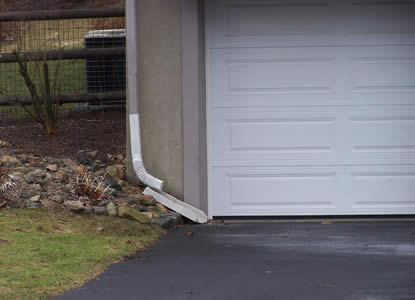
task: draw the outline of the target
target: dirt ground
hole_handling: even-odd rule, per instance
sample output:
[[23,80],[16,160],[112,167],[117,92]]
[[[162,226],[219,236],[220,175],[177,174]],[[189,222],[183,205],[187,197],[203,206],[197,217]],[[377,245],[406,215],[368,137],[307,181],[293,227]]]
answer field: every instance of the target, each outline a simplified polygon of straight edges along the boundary
[[57,134],[50,136],[46,136],[42,126],[29,119],[17,121],[9,121],[6,123],[0,123],[0,139],[9,143],[14,154],[30,154],[60,158],[69,158],[81,162],[87,158],[86,151],[98,151],[96,159],[106,162],[108,153],[114,155],[121,154],[125,155],[126,133],[126,128],[125,111],[112,111],[110,112],[98,112],[76,113],[61,119],[58,124]]

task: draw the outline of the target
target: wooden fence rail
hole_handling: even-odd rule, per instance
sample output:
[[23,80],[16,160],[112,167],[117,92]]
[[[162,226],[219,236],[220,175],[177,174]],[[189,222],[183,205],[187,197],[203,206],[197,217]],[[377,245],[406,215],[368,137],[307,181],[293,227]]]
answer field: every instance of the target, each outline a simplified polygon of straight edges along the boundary
[[[125,100],[126,98],[126,91],[115,91],[113,92],[94,93],[82,94],[64,94],[60,95],[59,99],[61,104],[72,103],[84,103],[89,102],[100,101],[104,102],[108,101]],[[23,105],[31,104],[31,96],[26,96],[19,95],[17,96],[6,96],[0,97],[0,106]]]
[[18,11],[6,12],[0,13],[0,22],[21,21],[50,20],[69,19],[97,18],[116,17],[125,17],[125,8],[99,8],[97,9],[73,9],[51,10],[25,11]]
[[[57,50],[46,51],[32,52],[25,52],[24,54],[20,54],[21,59],[24,61],[54,60],[77,59],[83,59],[91,57],[119,56],[125,55],[125,47],[117,47],[113,48],[81,48],[77,49]],[[10,53],[6,53],[4,54],[0,54],[0,63],[8,63],[17,62],[16,54]]]

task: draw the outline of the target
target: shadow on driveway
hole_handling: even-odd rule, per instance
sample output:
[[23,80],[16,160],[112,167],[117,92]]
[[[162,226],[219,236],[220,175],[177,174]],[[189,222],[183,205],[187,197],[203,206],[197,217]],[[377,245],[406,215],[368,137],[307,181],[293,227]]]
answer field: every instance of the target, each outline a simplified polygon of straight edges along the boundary
[[[142,253],[141,258],[116,264],[109,268],[104,274],[81,287],[56,298],[60,300],[107,300],[139,300],[184,300],[188,299],[219,300],[224,299],[275,300],[338,300],[342,299],[361,300],[415,300],[415,222],[354,222],[352,223],[336,223],[325,225],[318,223],[271,223],[191,226],[178,229],[170,233],[158,244]],[[186,236],[187,231],[192,231],[194,235]]]

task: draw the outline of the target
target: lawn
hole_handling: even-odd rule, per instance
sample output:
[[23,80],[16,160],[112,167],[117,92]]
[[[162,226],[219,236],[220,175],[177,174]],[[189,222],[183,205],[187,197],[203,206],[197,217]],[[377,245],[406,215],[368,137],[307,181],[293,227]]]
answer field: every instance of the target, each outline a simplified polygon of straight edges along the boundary
[[0,210],[0,299],[45,299],[81,285],[100,274],[111,264],[120,260],[124,257],[134,254],[157,241],[163,233],[161,229],[124,219],[109,217],[83,216],[60,212],[53,212],[39,209],[29,210],[12,210]]
[[[59,62],[53,61],[55,62],[49,62],[50,66],[50,70],[54,70],[57,63],[60,63],[60,78],[61,94],[84,93],[86,92],[85,65],[85,60],[80,59],[78,60],[64,60]],[[29,95],[22,76],[19,73],[17,63],[4,63],[0,65],[0,96]],[[35,78],[32,69],[31,78]]]

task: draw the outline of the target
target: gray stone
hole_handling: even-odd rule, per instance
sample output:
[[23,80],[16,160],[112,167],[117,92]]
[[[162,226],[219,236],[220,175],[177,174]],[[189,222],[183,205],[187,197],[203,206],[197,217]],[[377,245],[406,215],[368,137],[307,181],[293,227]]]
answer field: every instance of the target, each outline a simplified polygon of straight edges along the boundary
[[22,193],[20,195],[21,198],[29,198],[31,194],[29,191],[22,191]]
[[37,208],[41,207],[41,204],[38,202],[27,201],[25,204],[26,207],[31,208]]
[[63,162],[69,169],[73,171],[77,171],[77,168],[78,166],[73,160],[69,159],[63,159]]
[[36,196],[32,196],[30,199],[30,201],[35,202],[39,202],[41,197],[40,195],[34,195]]
[[55,202],[51,200],[45,199],[41,200],[40,201],[43,207],[51,209],[52,208],[60,208],[60,204]]
[[58,203],[62,204],[63,202],[64,204],[64,196],[60,195],[53,195],[55,196],[51,196],[50,199],[55,202]]
[[124,207],[119,207],[118,212],[118,216],[120,217],[129,219],[134,220],[142,224],[149,224],[151,219],[142,213],[136,210],[132,209],[128,207],[122,206]]
[[64,206],[68,208],[70,210],[78,213],[84,211],[86,206],[85,203],[84,203],[80,201],[65,201],[64,204]]
[[19,167],[14,169],[15,172],[19,172],[25,174],[27,174],[33,171],[33,168],[23,167]]
[[116,180],[119,179],[125,179],[126,177],[126,173],[125,169],[123,165],[115,165],[111,166],[108,166],[105,170],[105,175],[108,179],[108,177],[112,178]]
[[99,201],[101,202],[97,205],[100,207],[104,207],[111,201],[107,199],[105,200]]
[[95,215],[104,216],[102,215],[107,215],[107,211],[105,207],[100,207],[94,206],[96,207],[93,207]]
[[13,156],[5,155],[1,157],[1,164],[6,167],[9,168],[14,168],[21,165],[20,159],[19,161],[16,157]]
[[105,178],[104,184],[109,187],[118,191],[121,191],[123,187],[112,179],[113,178],[107,178],[106,180]]
[[174,227],[183,222],[181,221],[183,220],[180,214],[176,213],[171,213],[163,216],[162,216],[158,219],[153,219],[151,222],[151,224],[157,225],[165,229],[173,228]]
[[95,213],[94,208],[92,207],[85,207],[85,209],[81,212],[84,214],[90,215],[94,215]]
[[68,174],[62,171],[57,171],[59,172],[56,172],[54,176],[55,176],[56,179],[63,183],[67,183],[69,179],[69,178]]
[[144,195],[142,200],[141,203],[142,204],[146,206],[153,206],[157,204],[157,201],[150,195]]
[[108,215],[112,216],[116,216],[118,215],[118,211],[116,206],[113,202],[109,202],[106,206],[106,208]]
[[96,150],[94,151],[90,151],[86,153],[87,155],[95,158],[97,155],[98,151]]
[[141,214],[145,216],[149,219],[152,220],[153,218],[153,213],[151,212],[140,212]]
[[23,154],[15,156],[21,161],[21,163],[25,164],[28,163],[28,156]]

